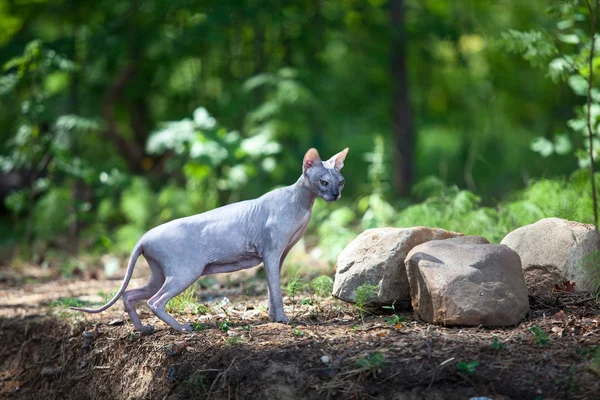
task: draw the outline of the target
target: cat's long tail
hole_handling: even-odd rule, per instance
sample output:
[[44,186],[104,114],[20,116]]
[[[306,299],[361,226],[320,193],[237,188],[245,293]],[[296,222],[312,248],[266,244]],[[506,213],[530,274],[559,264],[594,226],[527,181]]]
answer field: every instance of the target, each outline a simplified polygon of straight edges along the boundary
[[126,289],[129,283],[133,273],[134,267],[138,258],[142,253],[142,246],[139,241],[135,246],[132,252],[123,282],[119,290],[115,295],[108,303],[101,307],[96,309],[90,309],[75,307],[68,307],[73,310],[80,311],[88,313],[98,313],[104,311],[110,307],[121,297],[123,293]]

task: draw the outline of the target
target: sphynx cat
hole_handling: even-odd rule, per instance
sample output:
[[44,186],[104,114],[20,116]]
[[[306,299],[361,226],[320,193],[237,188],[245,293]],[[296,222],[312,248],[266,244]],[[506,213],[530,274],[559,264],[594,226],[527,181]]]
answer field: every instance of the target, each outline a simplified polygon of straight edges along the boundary
[[[194,330],[190,324],[181,324],[165,311],[166,303],[196,281],[200,276],[252,268],[264,262],[268,286],[269,316],[272,321],[287,323],[288,319],[284,312],[280,286],[280,271],[287,254],[303,235],[310,220],[313,205],[317,196],[329,202],[339,200],[344,184],[344,179],[340,172],[349,148],[345,149],[326,161],[322,161],[316,149],[312,148],[304,156],[302,174],[295,184],[271,191],[256,199],[238,202],[214,209],[198,215],[177,219],[155,227],[142,236],[133,249],[122,285],[114,297],[105,305],[97,309],[71,307],[71,309],[91,313],[99,313],[109,308],[122,296],[125,309],[137,330],[146,334],[153,332],[154,328],[150,325],[143,325],[134,306],[144,299],[157,317],[178,331],[189,332]],[[136,262],[140,255],[144,256],[151,268],[151,275],[147,284],[139,288],[127,290]]]

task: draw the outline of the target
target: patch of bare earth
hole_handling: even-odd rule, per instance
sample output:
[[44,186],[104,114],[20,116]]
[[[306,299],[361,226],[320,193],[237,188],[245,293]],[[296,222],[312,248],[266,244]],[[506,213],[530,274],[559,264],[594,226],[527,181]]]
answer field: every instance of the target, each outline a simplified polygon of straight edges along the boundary
[[[19,399],[306,399],[462,399],[479,396],[501,399],[597,399],[600,392],[600,310],[599,302],[590,296],[565,293],[547,298],[531,298],[532,309],[525,321],[516,327],[496,329],[482,328],[446,328],[414,320],[411,313],[404,313],[404,322],[386,320],[391,315],[369,315],[362,321],[354,307],[335,300],[312,299],[312,304],[293,304],[286,298],[286,314],[294,316],[290,325],[269,323],[265,309],[266,295],[263,282],[254,279],[253,283],[237,282],[223,289],[217,285],[198,294],[214,296],[208,315],[178,314],[178,320],[197,323],[199,330],[191,334],[182,334],[169,329],[141,306],[143,320],[156,326],[158,332],[149,336],[137,336],[120,304],[100,315],[86,315],[64,311],[50,305],[52,301],[66,297],[76,297],[101,301],[99,294],[116,290],[118,281],[94,280],[85,282],[54,280],[38,285],[14,283],[1,285],[0,328],[0,398]],[[224,293],[229,297],[232,305],[218,305]],[[309,299],[308,293],[296,300]]]

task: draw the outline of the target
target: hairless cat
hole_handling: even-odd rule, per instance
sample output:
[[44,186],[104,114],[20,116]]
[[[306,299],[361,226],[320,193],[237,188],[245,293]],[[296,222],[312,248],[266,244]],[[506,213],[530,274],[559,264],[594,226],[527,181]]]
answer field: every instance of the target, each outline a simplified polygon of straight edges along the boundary
[[[303,235],[309,222],[315,198],[318,196],[329,202],[340,199],[345,180],[340,173],[348,148],[335,155],[326,161],[322,161],[316,149],[312,148],[304,156],[302,174],[295,184],[271,191],[256,199],[238,202],[214,209],[198,215],[177,219],[155,227],[142,236],[133,249],[122,285],[114,297],[105,305],[97,309],[90,309],[71,307],[71,309],[91,313],[98,313],[110,308],[122,295],[125,308],[137,330],[143,333],[150,333],[155,329],[150,325],[143,325],[134,307],[139,301],[146,300],[149,307],[160,319],[178,331],[192,332],[192,325],[181,324],[164,310],[168,301],[194,283],[200,276],[252,268],[264,262],[268,286],[269,316],[272,321],[289,322],[284,312],[279,279],[281,267],[288,253]],[[139,255],[144,255],[151,269],[151,275],[147,284],[139,288],[126,291]]]

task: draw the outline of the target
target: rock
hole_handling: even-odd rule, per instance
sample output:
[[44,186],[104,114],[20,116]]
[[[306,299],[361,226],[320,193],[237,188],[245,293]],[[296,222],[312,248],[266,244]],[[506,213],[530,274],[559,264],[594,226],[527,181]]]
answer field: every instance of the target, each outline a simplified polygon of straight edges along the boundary
[[413,248],[406,258],[405,264],[410,285],[413,307],[417,315],[425,321],[444,325],[493,326],[504,326],[517,324],[529,310],[527,291],[518,254],[506,246],[486,243],[479,237],[460,237],[453,239],[427,242]]
[[174,357],[182,354],[186,348],[186,343],[182,342],[174,342],[176,343],[171,343],[163,347],[163,349],[167,354],[168,357]]
[[[593,225],[589,225],[557,218],[547,218],[534,223],[517,229],[511,232],[503,239],[501,243],[508,246],[519,254],[529,288],[531,293],[540,293],[551,291],[555,284],[562,285],[565,280],[576,283],[575,290],[595,292],[600,281],[600,257],[597,252],[599,248],[600,236]],[[546,275],[545,271],[551,272],[551,276]]]
[[555,289],[555,285],[563,286],[561,285],[568,280],[559,270],[555,265],[533,265],[531,264],[523,267],[523,271],[525,280],[528,290],[528,294],[534,296],[551,294]]
[[434,228],[417,227],[411,228],[378,228],[366,230],[351,242],[340,254],[337,259],[335,279],[333,289],[333,296],[342,300],[355,303],[357,290],[362,284],[378,285],[377,295],[373,298],[371,305],[389,305],[395,301],[395,308],[405,308],[410,307],[410,292],[404,264],[405,257],[412,248],[424,242],[461,236],[463,234]]

